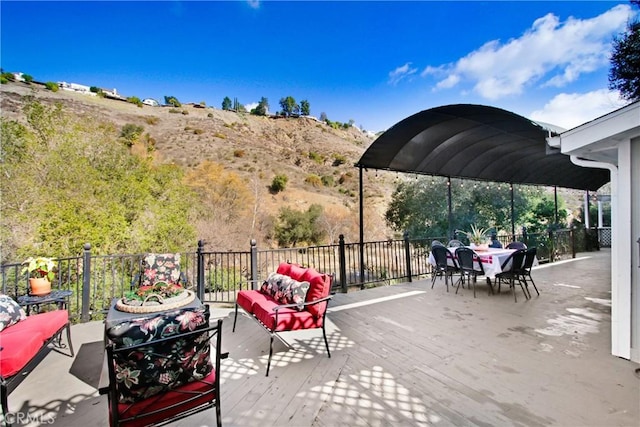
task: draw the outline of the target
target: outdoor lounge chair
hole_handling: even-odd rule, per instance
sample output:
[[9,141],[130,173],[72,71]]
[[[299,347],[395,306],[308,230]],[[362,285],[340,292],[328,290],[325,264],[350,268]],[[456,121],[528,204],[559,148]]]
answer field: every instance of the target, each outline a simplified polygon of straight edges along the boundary
[[[215,408],[217,426],[221,427],[220,394],[220,360],[227,355],[221,355],[221,318],[211,327],[208,321],[208,305],[197,323],[192,316],[188,322],[159,317],[154,320],[161,324],[178,321],[167,336],[166,331],[168,326],[143,335],[144,339],[127,339],[150,323],[138,324],[134,322],[126,326],[128,332],[119,338],[116,333],[108,335],[111,340],[106,349],[109,382],[108,387],[108,403],[110,426],[140,426],[161,425],[184,418],[210,408]],[[212,339],[216,343],[213,355],[210,344]]]
[[506,249],[517,249],[515,250],[523,249],[527,249],[527,247],[525,243],[517,241],[512,241],[514,242],[510,242],[506,247]]
[[143,286],[152,286],[158,282],[165,282],[171,284],[177,284],[186,287],[188,283],[186,275],[181,270],[180,261],[181,263],[181,255],[178,253],[165,253],[161,254],[153,253],[148,253],[142,258],[140,272],[135,276],[131,284],[132,289]]
[[528,284],[527,277],[531,282],[536,292],[539,297],[540,294],[531,276],[531,269],[536,258],[537,252],[537,247],[533,247],[526,250],[525,255],[524,262],[520,274],[521,278],[524,283],[528,293],[531,295],[528,289]]

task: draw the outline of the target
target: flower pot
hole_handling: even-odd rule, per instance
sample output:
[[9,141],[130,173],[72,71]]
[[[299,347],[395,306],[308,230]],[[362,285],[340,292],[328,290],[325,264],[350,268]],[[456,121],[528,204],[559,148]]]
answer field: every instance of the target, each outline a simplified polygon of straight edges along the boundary
[[46,278],[30,278],[29,281],[30,287],[29,294],[35,296],[40,296],[49,294],[51,291],[51,282]]

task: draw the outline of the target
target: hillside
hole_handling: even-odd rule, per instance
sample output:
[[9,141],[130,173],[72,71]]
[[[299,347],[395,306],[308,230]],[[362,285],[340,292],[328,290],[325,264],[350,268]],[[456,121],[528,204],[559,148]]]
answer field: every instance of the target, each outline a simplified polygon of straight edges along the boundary
[[[357,128],[336,129],[310,118],[277,119],[227,111],[216,108],[185,104],[179,108],[144,106],[140,108],[130,103],[60,90],[54,93],[37,84],[9,83],[0,86],[2,117],[23,120],[21,112],[25,96],[32,96],[44,103],[60,103],[64,109],[78,115],[92,116],[114,123],[119,129],[128,124],[140,125],[155,142],[157,162],[174,163],[190,170],[206,160],[214,161],[237,173],[248,182],[260,182],[259,206],[263,214],[277,215],[279,207],[289,206],[298,210],[306,210],[311,203],[320,203],[340,217],[348,217],[353,223],[358,204],[358,169],[352,166],[374,139]],[[365,193],[367,209],[371,211],[368,239],[388,238],[389,232],[384,226],[382,216],[393,187],[394,174],[365,173]],[[277,173],[288,176],[287,190],[273,195],[266,190]],[[313,183],[315,175],[315,185],[305,182],[310,176]],[[317,185],[318,177],[323,178],[324,184]]]

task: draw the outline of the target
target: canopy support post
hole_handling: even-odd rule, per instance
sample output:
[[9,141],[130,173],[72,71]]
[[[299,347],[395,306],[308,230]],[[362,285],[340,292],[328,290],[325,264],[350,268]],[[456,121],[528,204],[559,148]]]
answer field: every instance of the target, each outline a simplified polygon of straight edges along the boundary
[[453,229],[452,225],[453,221],[452,204],[451,179],[452,178],[448,177],[447,176],[447,185],[448,195],[447,199],[448,203],[448,235],[449,239],[455,239],[455,237],[453,233]]
[[364,206],[363,187],[363,168],[359,166],[359,215],[360,219],[359,236],[359,246],[360,268],[360,272],[359,281],[362,288],[364,281],[364,219],[364,211],[363,204]]
[[557,186],[554,186],[554,203],[555,209],[554,207],[555,216],[554,216],[556,226],[558,223],[558,201],[557,190]]
[[510,183],[510,195],[511,201],[510,199],[511,205],[511,230],[514,242],[515,240],[515,224],[514,193],[514,187],[513,183]]

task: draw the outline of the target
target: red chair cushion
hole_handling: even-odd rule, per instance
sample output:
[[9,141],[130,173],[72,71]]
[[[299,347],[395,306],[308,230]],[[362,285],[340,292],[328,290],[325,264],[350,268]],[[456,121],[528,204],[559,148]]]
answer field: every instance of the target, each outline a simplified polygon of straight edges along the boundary
[[54,310],[52,311],[28,316],[25,320],[14,326],[26,329],[24,330],[31,331],[38,330],[44,335],[45,339],[51,338],[54,334],[69,322],[68,310]]
[[175,407],[171,407],[191,397],[196,393],[205,393],[213,390],[215,383],[215,369],[208,376],[201,380],[190,382],[163,394],[158,395],[133,403],[118,403],[118,410],[121,418],[125,418],[142,415],[159,409],[168,408],[158,413],[120,424],[122,426],[142,426],[151,424],[165,420],[192,408],[209,402],[218,397],[214,393],[204,394],[193,401]]
[[292,264],[291,263],[283,262],[278,266],[277,271],[278,274],[289,275],[290,275],[291,268]]
[[[322,274],[309,267],[300,280],[310,282],[310,287],[305,298],[307,302],[313,301],[328,296],[331,288],[331,280],[329,275]],[[306,310],[316,317],[322,317],[327,307],[327,301],[321,303],[307,306]]]
[[258,291],[252,290],[248,290],[244,291],[240,291],[237,296],[236,301],[239,306],[249,313],[253,315],[254,306],[263,304],[267,301],[274,301],[271,297]]
[[278,311],[278,324],[275,323],[276,314],[273,310],[279,303],[267,300],[262,303],[253,305],[254,314],[256,318],[272,331],[287,331],[322,327],[322,319],[317,320],[312,314],[307,311],[298,311],[294,308],[283,308]]
[[29,333],[13,332],[14,327],[3,331],[0,337],[0,374],[5,378],[11,377],[19,372],[38,352],[42,346],[46,338],[42,333],[37,330]]
[[306,273],[307,269],[295,264],[291,264],[290,272],[289,272],[288,276],[298,281],[303,281],[302,277]]

